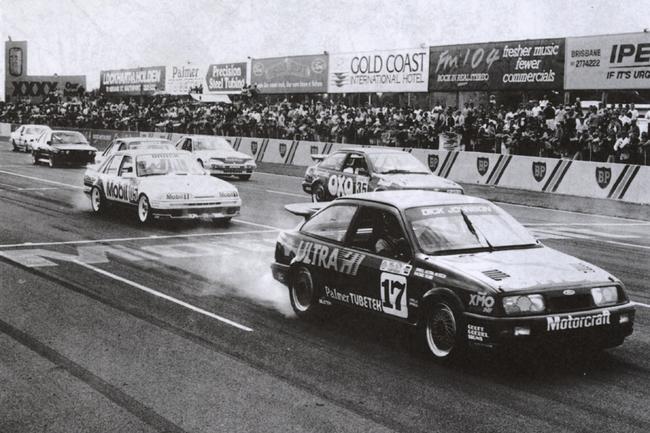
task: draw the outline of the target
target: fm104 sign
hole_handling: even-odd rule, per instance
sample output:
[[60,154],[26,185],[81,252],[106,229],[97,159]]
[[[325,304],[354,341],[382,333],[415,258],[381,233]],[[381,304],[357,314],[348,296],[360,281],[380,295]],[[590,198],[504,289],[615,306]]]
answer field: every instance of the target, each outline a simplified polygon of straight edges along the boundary
[[429,89],[441,91],[472,90],[493,90],[562,89],[564,69],[564,39],[544,39],[540,40],[530,40],[432,47],[430,49],[430,60]]
[[100,92],[108,94],[135,95],[148,94],[152,94],[157,91],[165,91],[165,66],[156,66],[154,67],[147,67],[128,69],[101,71],[100,78]]
[[565,67],[566,89],[645,89],[650,88],[650,33],[645,33],[628,34],[572,38],[566,38],[567,49]]
[[247,63],[241,62],[242,63],[213,64],[209,66],[205,75],[205,81],[204,92],[217,93],[227,93],[234,94],[241,93],[242,88],[247,84]]
[[416,48],[375,52],[370,52],[331,54],[329,64],[329,79],[328,92],[333,93],[359,93],[382,92],[426,92],[428,88],[429,60],[429,49]]

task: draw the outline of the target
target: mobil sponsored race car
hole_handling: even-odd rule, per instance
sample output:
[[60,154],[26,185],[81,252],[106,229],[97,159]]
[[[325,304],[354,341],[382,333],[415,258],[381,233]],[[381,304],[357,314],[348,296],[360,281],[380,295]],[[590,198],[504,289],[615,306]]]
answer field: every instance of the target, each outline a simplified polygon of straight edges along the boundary
[[579,344],[586,348],[605,348],[620,345],[632,331],[635,311],[620,280],[596,266],[543,245],[505,211],[484,199],[425,191],[386,191],[353,195],[327,203],[286,205],[292,213],[305,216],[306,221],[294,230],[281,233],[277,242],[272,270],[274,278],[288,286],[291,304],[298,317],[308,317],[327,305],[337,304],[384,316],[417,327],[422,347],[438,360],[446,360],[461,354],[469,345],[495,348],[522,345],[535,346],[540,343]]
[[227,176],[236,176],[243,180],[249,180],[253,173],[256,167],[253,157],[247,154],[234,150],[229,142],[225,139],[221,137],[216,137],[193,135],[195,136],[183,136],[176,144],[177,149],[186,151],[191,153],[201,166],[214,175]]
[[317,164],[308,168],[302,186],[304,191],[312,196],[312,201],[317,202],[330,200],[334,198],[356,193],[387,190],[408,189],[428,190],[462,194],[464,189],[457,183],[432,174],[430,170],[410,153],[398,149],[378,147],[360,147],[340,150],[328,155],[311,155]]
[[84,189],[90,196],[92,210],[96,213],[103,212],[107,206],[115,204],[125,205],[136,209],[139,221],[145,223],[154,218],[190,219],[199,218],[208,218],[218,222],[227,222],[233,217],[239,214],[241,202],[237,189],[229,183],[212,177],[196,163],[194,159],[185,152],[145,150],[119,151],[105,160],[97,169],[88,170],[84,177]]

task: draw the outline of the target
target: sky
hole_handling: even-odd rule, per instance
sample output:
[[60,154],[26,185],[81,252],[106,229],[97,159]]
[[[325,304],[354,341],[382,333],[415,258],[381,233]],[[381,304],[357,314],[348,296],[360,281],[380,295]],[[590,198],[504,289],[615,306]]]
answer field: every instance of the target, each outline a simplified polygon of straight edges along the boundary
[[[88,89],[98,87],[100,70],[191,63],[202,64],[245,61],[249,55],[254,58],[293,55],[374,50],[460,43],[575,36],[614,33],[637,32],[650,27],[650,1],[560,0],[293,0],[105,0],[0,0],[0,38],[5,42],[9,36],[14,40],[27,40],[29,48],[28,73],[32,75],[87,75]],[[4,82],[4,62],[0,62],[0,79]],[[4,86],[0,86],[0,96],[4,97]]]

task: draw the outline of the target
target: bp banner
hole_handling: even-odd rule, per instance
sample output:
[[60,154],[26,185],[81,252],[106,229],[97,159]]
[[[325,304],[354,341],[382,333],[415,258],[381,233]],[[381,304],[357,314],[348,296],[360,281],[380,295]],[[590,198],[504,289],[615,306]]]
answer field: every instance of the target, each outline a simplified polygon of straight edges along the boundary
[[566,38],[565,88],[569,90],[580,89],[650,89],[650,33],[631,33],[628,34],[570,38]]
[[297,56],[261,59],[252,59],[251,83],[257,85],[258,90],[262,93],[327,93],[327,72],[328,60],[326,55],[308,55],[304,56]]
[[429,50],[421,48],[397,50],[334,54],[330,54],[329,71],[329,81],[328,92],[333,93],[360,93],[383,92],[426,92],[428,87],[429,58]]
[[122,95],[138,95],[151,94],[165,90],[165,66],[155,66],[153,67],[146,67],[127,69],[100,71],[100,92],[107,94]]
[[561,90],[563,86],[564,60],[564,39],[544,39],[540,40],[529,40],[430,47],[430,58],[429,91],[449,91],[466,90],[470,91],[513,90]]
[[202,86],[207,67],[207,66],[186,64],[187,65],[166,66],[165,83],[165,93],[176,95],[188,94],[192,88],[196,88]]
[[216,93],[237,94],[241,93],[242,88],[247,84],[247,62],[241,62],[239,63],[217,64],[210,64],[205,75],[204,93]]

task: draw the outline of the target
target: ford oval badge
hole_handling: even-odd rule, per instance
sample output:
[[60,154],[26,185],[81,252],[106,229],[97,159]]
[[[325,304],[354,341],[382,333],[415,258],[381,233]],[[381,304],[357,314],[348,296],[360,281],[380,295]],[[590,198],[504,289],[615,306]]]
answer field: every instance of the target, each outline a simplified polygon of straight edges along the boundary
[[570,289],[568,289],[563,291],[563,294],[568,296],[576,294],[575,293],[575,291]]

